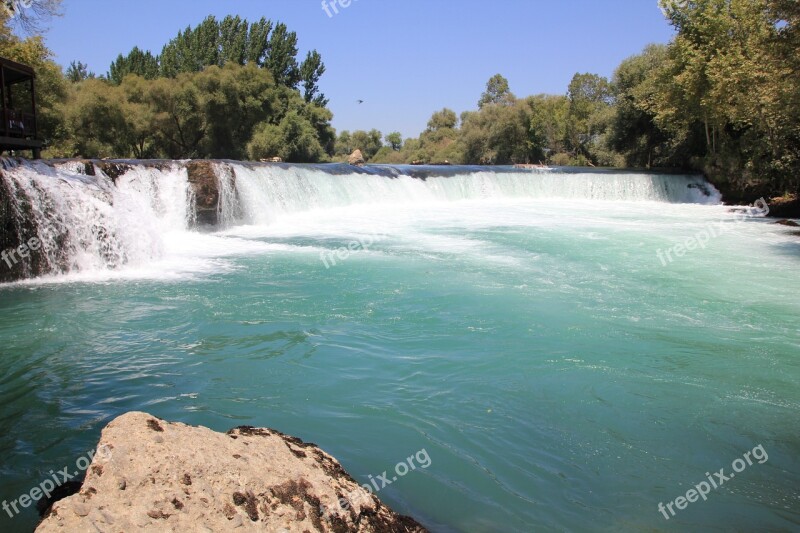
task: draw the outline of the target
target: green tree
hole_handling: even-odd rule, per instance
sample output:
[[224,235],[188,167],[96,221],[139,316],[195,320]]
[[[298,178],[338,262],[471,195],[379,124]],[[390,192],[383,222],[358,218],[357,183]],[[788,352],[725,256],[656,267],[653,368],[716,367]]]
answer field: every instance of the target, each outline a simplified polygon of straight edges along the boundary
[[615,72],[612,84],[616,104],[608,141],[609,147],[623,155],[628,166],[643,167],[670,165],[675,146],[669,143],[670,136],[656,124],[656,117],[649,109],[649,102],[652,102],[660,88],[658,84],[658,73],[664,66],[667,60],[668,48],[664,45],[649,45],[642,54],[625,59]]
[[247,39],[246,58],[247,63],[252,63],[260,66],[264,66],[269,46],[269,37],[272,31],[273,25],[272,21],[262,17],[259,21],[254,22],[250,26]]
[[65,118],[66,125],[70,133],[70,145],[74,155],[90,158],[117,157],[129,155],[131,146],[131,133],[124,107],[125,99],[120,88],[109,84],[106,80],[90,79],[84,82],[66,109]]
[[328,104],[328,99],[319,90],[318,83],[321,77],[325,72],[325,66],[319,53],[315,50],[309,52],[300,67],[299,74],[303,90],[303,95],[306,102],[311,103],[324,107]]
[[569,117],[567,125],[567,139],[570,150],[576,155],[582,155],[591,160],[593,152],[593,148],[599,145],[599,136],[604,133],[605,122],[597,118],[605,115],[606,109],[611,106],[613,101],[610,83],[604,77],[589,73],[579,74],[574,76],[569,86],[567,96],[569,103]]
[[565,95],[537,95],[526,98],[525,103],[528,109],[527,113],[529,118],[528,136],[531,147],[530,161],[535,162],[545,161],[557,155],[568,158],[566,145],[569,108],[569,101]]
[[160,70],[158,58],[149,51],[144,51],[135,46],[127,56],[119,55],[115,61],[111,64],[107,77],[114,85],[119,85],[127,74],[135,74],[148,79],[154,79],[159,76]]
[[37,35],[21,39],[12,33],[7,12],[0,10],[0,56],[31,66],[37,74],[36,85],[37,115],[37,132],[40,139],[44,141],[46,147],[62,142],[65,133],[63,111],[62,107],[68,95],[68,85],[63,75],[61,67],[53,61],[53,53],[45,46],[43,38]]
[[403,146],[403,138],[401,133],[396,131],[390,133],[385,136],[385,141],[393,151],[400,151]]
[[224,17],[219,26],[219,43],[220,47],[219,62],[220,66],[229,63],[240,65],[246,64],[247,56],[248,34],[248,22],[238,16],[229,16]]
[[351,135],[351,143],[353,150],[360,149],[364,157],[368,162],[378,152],[383,145],[383,135],[380,131],[373,129],[368,132],[361,130],[354,131]]
[[434,113],[427,123],[427,132],[434,132],[443,129],[450,129],[452,130],[456,128],[458,123],[458,117],[455,112],[447,108],[445,108],[440,111]]
[[462,115],[461,140],[464,156],[464,162],[468,164],[507,164],[528,162],[531,158],[531,153],[529,143],[530,123],[524,102],[516,102],[512,105],[488,105],[476,112],[469,112]]
[[508,80],[500,74],[496,74],[487,82],[486,89],[479,101],[479,109],[489,104],[496,104],[507,105],[512,104],[515,98],[510,89]]
[[152,81],[149,90],[149,101],[154,113],[153,128],[156,133],[156,142],[166,157],[173,159],[202,158],[202,142],[206,135],[208,124],[203,112],[202,95],[193,82],[191,74],[183,74],[174,79],[160,78]]
[[659,124],[675,136],[700,130],[705,146],[703,164],[705,170],[726,188],[741,191],[757,186],[767,186],[779,191],[797,190],[800,171],[800,132],[798,128],[800,83],[798,73],[797,3],[780,0],[697,0],[689,3],[663,2],[663,6],[677,34],[669,49],[669,60],[661,75],[664,90],[659,92],[651,108]]
[[338,136],[336,140],[335,147],[335,155],[340,156],[346,156],[352,153],[355,149],[352,138],[351,133],[347,130],[343,130]]
[[270,37],[264,66],[271,72],[277,83],[290,87],[294,87],[300,79],[299,71],[297,61],[297,37],[295,32],[290,32],[285,24],[277,23]]
[[445,108],[432,114],[428,122],[426,130],[420,136],[418,145],[410,153],[411,160],[432,163],[452,162],[457,163],[463,159],[461,148],[458,143],[459,132],[457,128],[458,124],[458,117],[454,111]]
[[90,78],[95,78],[95,74],[89,71],[87,65],[79,61],[72,61],[66,71],[65,76],[67,80],[73,83],[77,83]]
[[296,111],[291,111],[283,119],[279,125],[263,123],[257,127],[251,140],[246,147],[251,159],[259,159],[276,156],[280,157],[285,161],[301,163],[317,162],[325,158],[325,153],[317,138],[315,129],[309,121]]

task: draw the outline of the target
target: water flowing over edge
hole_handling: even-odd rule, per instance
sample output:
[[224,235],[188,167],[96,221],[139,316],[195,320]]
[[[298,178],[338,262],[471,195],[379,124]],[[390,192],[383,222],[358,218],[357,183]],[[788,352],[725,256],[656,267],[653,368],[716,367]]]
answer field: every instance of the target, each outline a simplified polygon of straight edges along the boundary
[[316,210],[362,205],[440,203],[494,199],[533,199],[720,204],[721,194],[701,176],[627,172],[589,171],[582,169],[526,170],[505,167],[435,167],[266,164],[225,161],[93,161],[71,160],[37,161],[3,159],[0,174],[0,249],[5,253],[0,264],[0,282],[76,272],[120,269],[157,260],[164,255],[164,235],[179,233],[196,233],[242,225],[270,225],[285,216]]

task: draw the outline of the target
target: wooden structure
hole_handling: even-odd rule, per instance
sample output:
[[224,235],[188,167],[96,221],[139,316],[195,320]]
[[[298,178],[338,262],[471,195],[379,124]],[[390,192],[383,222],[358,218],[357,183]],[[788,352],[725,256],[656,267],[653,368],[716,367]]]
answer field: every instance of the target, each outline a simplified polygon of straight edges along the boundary
[[2,104],[2,112],[0,116],[0,151],[23,150],[32,150],[34,159],[40,158],[42,142],[37,139],[37,127],[35,81],[36,76],[34,71],[31,67],[0,57],[0,100]]

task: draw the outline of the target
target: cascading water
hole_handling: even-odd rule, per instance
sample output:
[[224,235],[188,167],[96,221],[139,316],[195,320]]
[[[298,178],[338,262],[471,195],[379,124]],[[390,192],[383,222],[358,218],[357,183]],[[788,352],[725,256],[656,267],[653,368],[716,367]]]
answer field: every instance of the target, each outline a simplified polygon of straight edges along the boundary
[[162,237],[166,232],[187,230],[194,212],[192,193],[187,181],[185,169],[173,164],[164,170],[134,165],[114,182],[97,167],[93,167],[94,175],[87,175],[85,164],[73,162],[61,163],[52,166],[39,162],[16,164],[7,160],[3,175],[9,213],[16,235],[4,239],[11,244],[10,249],[36,238],[40,244],[37,250],[26,257],[13,256],[6,262],[22,271],[23,276],[119,268],[124,265],[136,265],[160,257],[163,252]]
[[[356,168],[345,165],[272,165],[220,162],[211,162],[211,188],[216,187],[216,223],[213,229],[223,229],[242,224],[268,226],[288,215],[351,206],[441,204],[466,200],[541,199],[719,204],[721,195],[700,176],[629,173],[559,171],[520,171],[506,168],[456,167],[433,168],[377,166]],[[103,172],[102,164],[73,161],[49,163],[5,160],[3,174],[6,210],[3,247],[11,250],[35,237],[41,242],[41,249],[27,257],[16,257],[15,274],[5,280],[78,271],[112,270],[124,267],[134,267],[161,259],[165,255],[164,235],[195,232],[195,189],[185,163],[126,162],[115,180]]]
[[[256,225],[272,223],[282,215],[312,210],[368,204],[405,204],[487,199],[559,199],[615,201],[648,201],[678,203],[717,204],[721,201],[720,193],[701,176],[632,173],[564,172],[525,172],[454,167],[431,175],[431,169],[418,170],[412,167],[373,167],[366,171],[339,173],[322,166],[252,166],[232,164],[237,200],[226,200],[226,209],[234,209],[242,215],[242,222]],[[232,210],[226,213],[226,221],[235,218]]]

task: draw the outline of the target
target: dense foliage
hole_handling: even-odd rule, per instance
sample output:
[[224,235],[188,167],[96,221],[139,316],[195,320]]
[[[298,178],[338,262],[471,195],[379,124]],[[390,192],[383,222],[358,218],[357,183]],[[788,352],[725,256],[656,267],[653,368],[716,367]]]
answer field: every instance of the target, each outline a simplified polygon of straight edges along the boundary
[[113,62],[106,77],[97,78],[83,63],[74,61],[63,74],[38,36],[21,39],[10,31],[7,17],[1,20],[0,55],[34,66],[37,72],[40,135],[47,144],[47,156],[166,158],[211,158],[258,159],[277,156],[290,161],[306,162],[326,160],[333,153],[335,136],[325,98],[319,91],[318,82],[325,69],[320,55],[314,50],[298,65],[297,36],[282,24],[263,19],[253,24],[234,16],[220,21],[208,16],[197,28],[183,30],[156,55],[136,48]]

